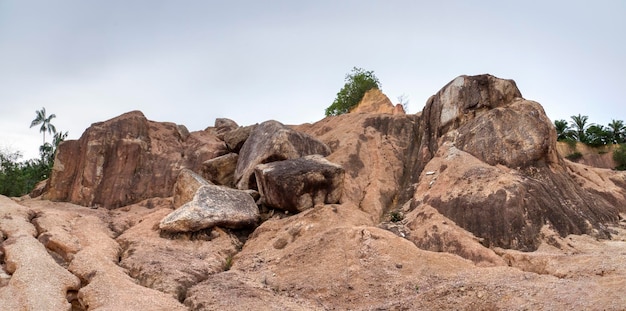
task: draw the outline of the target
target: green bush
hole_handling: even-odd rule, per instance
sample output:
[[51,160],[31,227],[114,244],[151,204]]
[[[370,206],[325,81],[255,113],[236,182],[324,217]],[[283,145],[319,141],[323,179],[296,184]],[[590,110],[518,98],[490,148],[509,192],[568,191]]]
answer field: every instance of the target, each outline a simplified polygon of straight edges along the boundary
[[621,144],[619,147],[614,150],[613,155],[613,159],[615,162],[617,166],[616,167],[617,170],[626,170],[626,144]]
[[338,92],[335,100],[325,111],[326,116],[334,116],[346,113],[348,112],[360,102],[366,92],[374,88],[380,88],[380,83],[378,79],[374,74],[373,71],[365,71],[360,68],[354,67],[351,74],[346,75],[344,87]]
[[583,156],[581,152],[576,151],[566,156],[567,159],[571,161],[576,161],[582,158]]

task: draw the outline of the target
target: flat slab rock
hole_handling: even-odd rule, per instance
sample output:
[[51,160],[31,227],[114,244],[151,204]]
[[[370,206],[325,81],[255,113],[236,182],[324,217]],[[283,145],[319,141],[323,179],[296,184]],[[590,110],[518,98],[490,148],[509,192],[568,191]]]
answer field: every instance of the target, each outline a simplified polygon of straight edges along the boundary
[[344,169],[339,165],[331,162],[319,155],[313,155],[300,158],[257,165],[255,169],[257,184],[264,204],[272,207],[290,211],[299,212],[313,207],[319,204],[332,204],[339,203],[342,194],[344,175]]
[[199,188],[191,201],[185,204],[168,215],[160,222],[159,227],[162,231],[177,232],[189,232],[196,231],[217,226],[236,229],[255,225],[259,217],[259,210],[253,199],[247,192],[214,185],[204,185]]

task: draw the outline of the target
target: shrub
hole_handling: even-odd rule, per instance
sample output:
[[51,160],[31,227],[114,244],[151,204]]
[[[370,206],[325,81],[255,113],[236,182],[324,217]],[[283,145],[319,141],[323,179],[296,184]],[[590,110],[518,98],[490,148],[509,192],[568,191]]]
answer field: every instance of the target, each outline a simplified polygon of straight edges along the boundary
[[582,153],[581,153],[577,151],[566,156],[567,159],[571,161],[576,161],[582,158]]
[[380,88],[380,83],[378,79],[374,74],[373,71],[365,71],[360,68],[354,67],[351,74],[346,75],[345,80],[346,82],[343,88],[338,92],[335,100],[325,111],[326,116],[334,116],[346,113],[348,112],[360,102],[366,92],[374,88]]
[[613,155],[613,159],[615,162],[617,166],[616,167],[617,170],[626,170],[626,144],[621,144],[619,147],[614,150]]

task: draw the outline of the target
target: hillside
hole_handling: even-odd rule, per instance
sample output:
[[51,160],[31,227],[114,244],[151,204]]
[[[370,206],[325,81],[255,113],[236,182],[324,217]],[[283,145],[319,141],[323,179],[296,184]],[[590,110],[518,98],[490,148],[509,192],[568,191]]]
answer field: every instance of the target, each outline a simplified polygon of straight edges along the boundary
[[[565,161],[568,150],[556,140],[555,130],[540,104],[523,98],[514,81],[482,75],[457,77],[432,96],[421,113],[408,115],[379,93],[369,93],[352,113],[327,118],[311,124],[286,125],[274,120],[243,127],[230,119],[218,119],[208,129],[190,133],[183,125],[150,121],[138,110],[92,125],[79,139],[61,143],[51,177],[39,197],[0,198],[0,267],[0,309],[5,310],[386,310],[626,310],[626,173]],[[585,163],[602,167],[603,159]]]

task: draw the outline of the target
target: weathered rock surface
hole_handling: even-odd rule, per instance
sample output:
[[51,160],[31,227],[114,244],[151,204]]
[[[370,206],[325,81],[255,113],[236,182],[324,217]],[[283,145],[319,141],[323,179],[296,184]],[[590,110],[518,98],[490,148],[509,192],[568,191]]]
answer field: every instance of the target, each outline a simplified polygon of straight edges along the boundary
[[479,117],[469,120],[458,128],[453,139],[456,147],[469,153],[483,161],[491,165],[501,164],[513,168],[535,165],[558,163],[556,148],[556,131],[540,105],[535,102],[520,99],[512,102],[506,106],[490,109]]
[[[597,168],[613,169],[617,166],[613,158],[613,153],[617,146],[613,144],[597,147],[592,147],[582,143],[577,142],[572,145],[572,144],[565,142],[557,142],[557,151],[562,158],[567,158],[573,162]],[[580,153],[580,158],[570,158],[577,153]]]
[[[227,136],[241,129],[229,127],[222,140],[216,136],[217,128],[186,134],[177,126],[147,121],[134,112],[92,127],[88,133],[100,129],[99,139],[67,142],[49,193],[66,193],[98,205],[98,191],[109,191],[111,207],[153,194],[152,198],[111,210],[23,197],[14,202],[0,196],[0,310],[38,309],[43,303],[56,309],[91,310],[239,310],[243,309],[280,310],[625,310],[626,278],[626,174],[566,161],[556,151],[552,128],[539,104],[523,99],[514,82],[484,75],[458,77],[431,98],[421,114],[407,115],[372,112],[351,113],[287,128],[271,120],[264,131],[249,136],[239,157],[253,149],[268,156],[247,160],[252,168],[302,161],[307,152],[295,148],[313,136],[329,147],[327,159],[344,167],[341,204],[320,204],[294,215],[263,207],[263,223],[256,228],[227,229],[228,224],[191,225],[189,233],[160,230],[161,220],[174,210],[173,184],[183,167],[199,173],[205,162],[227,152]],[[149,182],[144,170],[154,166],[155,186],[171,185],[162,196],[151,190],[140,195],[133,183]],[[256,225],[259,212],[249,193],[212,185],[199,187],[235,191],[256,216],[247,225]],[[119,178],[133,179],[119,187],[102,187],[113,172],[120,172]],[[221,204],[234,201],[225,193],[204,196]],[[136,157],[110,158],[137,149]],[[75,178],[59,178],[73,169]],[[117,128],[107,135],[105,129]]]
[[207,279],[210,275],[224,271],[227,267],[229,259],[238,252],[242,244],[236,237],[221,229],[215,228],[209,232],[198,232],[191,234],[173,234],[163,237],[156,228],[161,220],[171,211],[166,204],[158,204],[150,209],[140,205],[132,205],[112,212],[113,222],[130,222],[131,224],[116,240],[123,250],[120,255],[120,266],[126,269],[127,273],[142,286],[163,292],[182,302],[187,294],[187,289]]
[[203,163],[202,170],[203,177],[215,184],[220,185],[231,187],[235,187],[234,177],[234,173],[237,165],[238,157],[237,153],[228,153],[228,154],[211,159],[208,160]]
[[83,134],[79,140],[63,142],[59,147],[50,180],[50,188],[44,198],[57,201],[66,201],[85,206],[99,206],[114,208],[138,202],[153,197],[168,197],[172,195],[172,190],[180,168],[188,168],[194,171],[200,171],[201,165],[204,161],[226,153],[225,143],[210,133],[202,131],[192,133],[185,139],[181,137],[176,124],[148,121],[140,111],[133,111],[107,121],[93,124]]
[[179,173],[175,185],[174,183],[173,198],[173,203],[175,207],[179,207],[186,203],[191,201],[199,188],[206,185],[210,185],[210,183],[208,182],[199,175],[190,170],[186,169],[182,169]]
[[342,202],[351,202],[370,215],[375,221],[379,221],[385,213],[392,209],[399,207],[412,197],[414,191],[413,184],[418,181],[410,179],[416,169],[412,166],[419,162],[413,152],[415,145],[419,138],[418,124],[419,116],[411,115],[369,114],[358,114],[350,113],[334,117],[328,117],[315,123],[298,126],[297,129],[318,138],[332,149],[332,153],[326,158],[333,163],[341,165],[345,171],[343,189]]
[[330,152],[330,148],[318,140],[304,133],[291,129],[274,120],[261,123],[251,132],[250,136],[243,145],[240,151],[237,166],[235,173],[235,180],[239,189],[256,189],[255,180],[254,169],[257,165],[271,162],[298,158],[308,155],[319,154],[326,157]]
[[224,140],[229,150],[235,153],[239,153],[243,145],[250,135],[250,134],[254,129],[257,125],[249,125],[251,126],[240,127],[231,131],[227,132],[224,136]]
[[256,166],[255,173],[257,185],[264,204],[276,208],[293,212],[300,212],[318,205],[340,203],[343,187],[344,171],[342,167],[329,161],[318,155],[314,155],[296,159],[273,162]]
[[216,132],[217,137],[221,138],[219,139],[224,139],[224,135],[229,132],[238,128],[238,124],[234,121],[230,119],[224,118],[217,118],[215,121],[214,125]]
[[162,231],[177,232],[185,232],[196,231],[217,226],[231,228],[241,228],[250,226],[255,224],[259,217],[259,210],[251,196],[244,191],[230,189],[225,187],[210,185],[200,186],[197,191],[192,200],[169,214],[160,222],[159,227]]
[[366,92],[361,100],[357,106],[350,111],[350,113],[377,113],[392,114],[399,113],[396,108],[386,95],[382,93],[381,89],[375,88]]
[[35,216],[35,213],[22,207],[5,197],[0,196],[0,229],[2,233],[2,268],[3,275],[10,275],[10,279],[0,290],[0,309],[5,310],[68,310],[71,306],[69,301],[66,297],[68,293],[77,291],[80,287],[80,280],[75,276],[59,265],[55,261],[47,252],[45,247],[37,240],[37,231],[30,221]]
[[422,205],[409,213],[403,222],[406,226],[407,231],[406,238],[412,242],[421,249],[430,251],[451,253],[472,261],[479,266],[505,266],[506,262],[491,249],[481,244],[484,240],[477,237],[456,225],[453,221],[445,217],[433,208],[427,205]]

